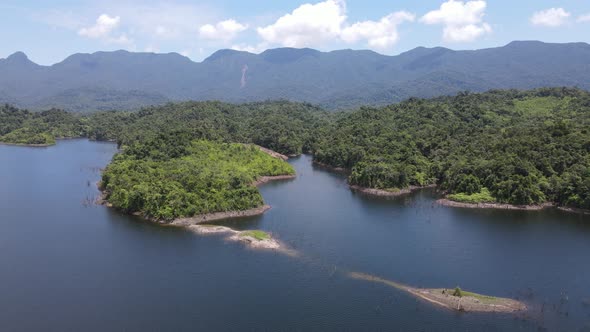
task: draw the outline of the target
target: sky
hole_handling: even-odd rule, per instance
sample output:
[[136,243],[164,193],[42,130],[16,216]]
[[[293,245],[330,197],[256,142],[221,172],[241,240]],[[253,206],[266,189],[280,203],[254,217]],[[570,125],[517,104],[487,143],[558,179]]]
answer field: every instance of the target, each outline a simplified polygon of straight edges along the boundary
[[546,42],[590,42],[590,0],[476,0],[472,1],[444,0],[327,0],[323,1],[269,0],[204,0],[200,1],[178,0],[55,0],[51,1],[29,0],[0,0],[0,58],[4,58],[17,51],[24,51],[32,61],[44,65],[50,65],[61,61],[71,54],[124,49],[137,52],[179,53],[199,62],[219,49],[233,49],[259,53],[265,49],[281,47],[309,47],[324,51],[339,49],[369,49],[386,55],[395,55],[420,46],[430,47],[441,46],[453,49],[477,49],[502,46],[514,40],[538,40]]

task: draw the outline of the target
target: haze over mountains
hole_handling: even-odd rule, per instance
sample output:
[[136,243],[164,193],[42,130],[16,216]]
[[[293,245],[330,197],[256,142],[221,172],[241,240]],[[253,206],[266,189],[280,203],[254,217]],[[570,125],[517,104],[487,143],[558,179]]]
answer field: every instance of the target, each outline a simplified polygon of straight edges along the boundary
[[417,48],[396,56],[386,56],[370,51],[347,50],[324,52],[308,49],[281,48],[268,50],[258,55],[240,51],[220,50],[198,64],[179,54],[132,53],[124,51],[75,54],[52,66],[41,66],[30,61],[24,53],[18,52],[0,61],[0,102],[33,109],[43,109],[54,107],[75,111],[84,111],[114,109],[131,109],[149,105],[182,100],[216,100],[239,102],[273,99],[285,99],[315,103],[331,109],[343,109],[367,105],[379,105],[392,103],[411,97],[428,97],[451,94],[466,90],[476,92],[499,88],[529,89],[538,87],[573,86],[590,90],[590,45],[585,43],[551,44],[533,41],[511,42],[503,47],[469,51],[456,51],[444,48]]

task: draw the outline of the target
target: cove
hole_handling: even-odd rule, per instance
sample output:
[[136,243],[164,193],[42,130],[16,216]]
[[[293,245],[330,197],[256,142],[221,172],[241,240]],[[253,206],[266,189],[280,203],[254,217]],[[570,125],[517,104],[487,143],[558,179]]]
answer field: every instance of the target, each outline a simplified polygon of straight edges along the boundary
[[[0,146],[0,263],[0,322],[6,331],[76,331],[212,330],[231,331],[254,330],[370,330],[487,331],[536,330],[579,331],[590,325],[590,267],[587,257],[590,247],[590,220],[585,216],[551,210],[533,211],[470,210],[438,206],[432,189],[392,199],[372,198],[350,191],[343,176],[313,167],[309,155],[290,160],[299,176],[291,181],[267,183],[259,188],[272,209],[261,216],[219,223],[239,230],[261,229],[302,254],[298,258],[267,251],[249,250],[239,243],[224,241],[222,236],[201,236],[185,229],[155,225],[102,206],[84,204],[99,195],[95,185],[100,178],[100,169],[107,165],[116,150],[116,145],[72,139],[47,148]],[[531,309],[522,315],[458,313],[438,308],[387,285],[348,278],[342,271],[357,271],[421,288],[460,287],[482,293],[525,301]]]

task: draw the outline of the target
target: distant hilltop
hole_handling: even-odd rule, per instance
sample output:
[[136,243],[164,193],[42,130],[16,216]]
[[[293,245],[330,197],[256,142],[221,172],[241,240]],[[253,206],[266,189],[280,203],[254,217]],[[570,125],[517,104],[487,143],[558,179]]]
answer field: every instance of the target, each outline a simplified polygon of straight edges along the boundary
[[171,101],[194,100],[218,100],[230,102],[240,102],[279,99],[314,103],[330,109],[347,109],[365,105],[380,105],[392,103],[411,97],[429,97],[454,94],[461,91],[481,92],[486,90],[511,88],[526,89],[541,87],[568,86],[590,90],[590,45],[586,43],[553,44],[534,41],[515,41],[505,46],[471,51],[456,51],[441,47],[431,48],[420,47],[396,56],[387,56],[364,50],[344,50],[325,52],[309,49],[280,48],[268,50],[260,54],[229,50],[219,50],[199,64],[177,53],[161,54],[120,51],[71,55],[62,62],[49,66],[42,66],[30,61],[24,53],[18,52],[0,61],[0,102],[33,109],[61,108],[72,111],[86,111],[116,109],[132,109]]

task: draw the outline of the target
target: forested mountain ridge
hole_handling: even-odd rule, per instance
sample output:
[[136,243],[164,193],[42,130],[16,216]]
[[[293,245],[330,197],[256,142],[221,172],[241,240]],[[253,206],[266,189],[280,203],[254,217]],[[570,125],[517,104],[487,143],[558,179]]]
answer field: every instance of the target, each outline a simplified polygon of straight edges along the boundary
[[118,109],[131,109],[173,101],[194,100],[219,100],[229,102],[245,102],[283,99],[317,104],[329,109],[350,109],[365,105],[384,105],[414,97],[430,97],[455,94],[462,91],[480,92],[495,89],[515,88],[522,89],[556,86],[574,86],[590,90],[590,45],[585,43],[551,44],[531,41],[527,42],[514,42],[502,47],[468,51],[455,51],[444,48],[418,48],[396,56],[386,56],[370,51],[347,50],[324,52],[308,49],[281,48],[268,50],[258,55],[240,51],[220,50],[198,64],[179,54],[132,53],[124,51],[76,54],[53,66],[40,66],[29,60],[25,54],[18,52],[0,61],[0,101],[31,109],[48,109],[54,107],[74,111],[84,111]]

